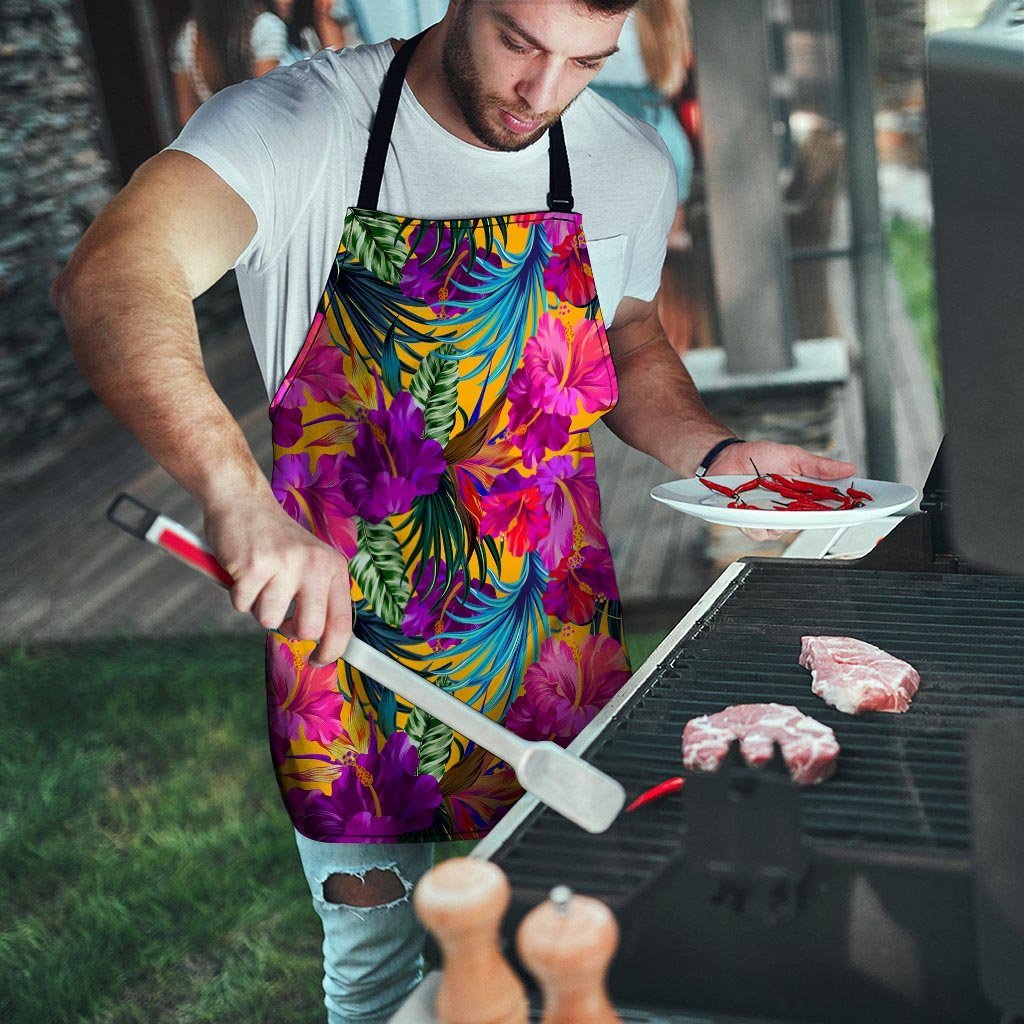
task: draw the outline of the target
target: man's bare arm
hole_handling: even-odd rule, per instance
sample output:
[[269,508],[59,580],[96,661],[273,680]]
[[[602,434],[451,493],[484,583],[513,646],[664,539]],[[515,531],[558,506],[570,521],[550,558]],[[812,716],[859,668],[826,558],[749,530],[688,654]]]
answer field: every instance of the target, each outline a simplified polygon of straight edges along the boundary
[[[231,596],[237,610],[250,611],[264,625],[304,639],[321,639],[316,659],[325,663],[340,656],[350,630],[347,566],[343,557],[293,522],[279,506],[238,425],[209,382],[203,363],[192,301],[231,268],[256,231],[256,219],[246,203],[201,161],[185,153],[167,150],[144,164],[89,228],[50,292],[64,323],[77,364],[98,397],[164,468],[202,504],[207,539],[236,582]],[[294,618],[282,623],[291,600],[297,601]]]
[[[649,302],[627,297],[621,301],[608,337],[619,386],[619,403],[604,419],[621,440],[653,456],[682,477],[693,476],[701,459],[718,441],[736,435],[707,410],[688,371],[669,343],[659,318],[657,297]],[[715,474],[751,473],[751,457],[763,472],[793,473],[824,479],[836,479],[854,473],[854,465],[818,456],[796,446],[760,441],[729,446],[714,462]]]

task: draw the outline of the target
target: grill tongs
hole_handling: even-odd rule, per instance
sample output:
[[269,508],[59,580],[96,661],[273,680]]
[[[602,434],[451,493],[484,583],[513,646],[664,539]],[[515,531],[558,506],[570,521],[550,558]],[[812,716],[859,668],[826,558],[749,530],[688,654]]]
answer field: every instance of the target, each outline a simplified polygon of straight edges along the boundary
[[[342,657],[349,665],[373,678],[408,703],[418,707],[511,765],[521,786],[536,798],[591,834],[607,831],[625,804],[625,790],[617,781],[550,741],[526,741],[395,661],[352,636]],[[107,518],[136,537],[150,542],[229,589],[234,582],[203,540],[172,519],[160,513],[127,494],[120,494],[106,511]]]

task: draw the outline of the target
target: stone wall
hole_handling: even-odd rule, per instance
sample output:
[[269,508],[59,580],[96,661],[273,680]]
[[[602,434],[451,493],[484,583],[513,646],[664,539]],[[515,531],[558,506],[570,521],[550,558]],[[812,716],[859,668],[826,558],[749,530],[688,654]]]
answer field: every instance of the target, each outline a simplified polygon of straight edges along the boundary
[[93,397],[75,368],[60,321],[49,304],[48,287],[70,254],[87,225],[113,192],[111,169],[103,150],[97,99],[84,56],[84,42],[69,0],[4,0],[0,5],[0,300],[0,457],[7,458],[70,426]]

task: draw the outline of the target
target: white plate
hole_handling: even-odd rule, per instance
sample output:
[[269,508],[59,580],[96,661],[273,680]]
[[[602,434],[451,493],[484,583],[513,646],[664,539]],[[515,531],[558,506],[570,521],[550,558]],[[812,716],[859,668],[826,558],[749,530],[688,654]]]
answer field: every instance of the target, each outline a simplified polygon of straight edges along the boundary
[[[698,478],[689,478],[660,485],[651,491],[652,498],[677,510],[715,524],[747,528],[794,530],[851,526],[892,515],[915,503],[920,495],[915,488],[899,483],[853,478],[831,481],[814,481],[844,489],[850,486],[873,495],[873,500],[858,508],[846,510],[810,511],[732,509],[727,507],[730,499],[705,487]],[[766,507],[773,501],[788,501],[776,493],[759,488],[743,494],[741,499]],[[733,488],[751,478],[743,475],[708,476],[711,481]]]

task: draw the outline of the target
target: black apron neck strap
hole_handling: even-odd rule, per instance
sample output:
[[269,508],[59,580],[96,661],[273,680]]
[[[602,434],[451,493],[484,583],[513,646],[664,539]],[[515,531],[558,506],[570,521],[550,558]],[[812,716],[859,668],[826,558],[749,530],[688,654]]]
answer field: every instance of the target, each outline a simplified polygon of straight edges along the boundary
[[[393,58],[383,81],[380,98],[368,142],[357,205],[359,209],[377,210],[387,155],[407,69],[416,48],[429,29],[425,29],[405,42]],[[572,212],[574,203],[569,164],[562,124],[560,118],[548,129],[550,181],[547,202],[549,211]]]
[[547,198],[548,209],[552,211],[573,212],[574,200],[572,193],[570,170],[562,122],[560,118],[552,124],[548,130],[549,144],[550,188]]
[[358,202],[358,209],[377,210],[387,154],[407,69],[416,48],[426,33],[427,29],[406,41],[392,59],[382,85],[381,95],[373,123],[366,152]]

